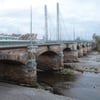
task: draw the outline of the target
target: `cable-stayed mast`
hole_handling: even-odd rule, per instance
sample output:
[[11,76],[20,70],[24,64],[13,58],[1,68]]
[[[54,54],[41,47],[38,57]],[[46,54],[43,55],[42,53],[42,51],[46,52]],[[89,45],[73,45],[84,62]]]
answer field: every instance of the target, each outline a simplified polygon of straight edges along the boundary
[[75,36],[75,27],[73,25],[73,38],[74,42],[76,37]]
[[60,35],[59,26],[60,28],[59,19],[59,3],[57,3],[57,40],[60,41]]
[[47,6],[45,4],[44,8],[45,16],[45,40],[48,41],[48,21],[47,10]]
[[32,5],[30,8],[30,43],[32,46]]

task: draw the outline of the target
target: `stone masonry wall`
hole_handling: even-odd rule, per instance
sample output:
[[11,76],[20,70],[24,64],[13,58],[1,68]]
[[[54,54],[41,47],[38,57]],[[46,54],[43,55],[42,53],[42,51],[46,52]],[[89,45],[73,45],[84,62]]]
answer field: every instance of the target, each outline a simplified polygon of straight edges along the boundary
[[36,83],[36,72],[32,67],[24,66],[26,65],[16,64],[18,63],[14,64],[4,63],[3,61],[3,64],[0,60],[1,64],[0,62],[0,80],[5,80],[15,82],[18,84],[25,84],[32,85],[35,81]]
[[78,52],[74,51],[71,51],[67,52],[69,51],[64,51],[64,63],[71,62],[77,62],[78,60]]

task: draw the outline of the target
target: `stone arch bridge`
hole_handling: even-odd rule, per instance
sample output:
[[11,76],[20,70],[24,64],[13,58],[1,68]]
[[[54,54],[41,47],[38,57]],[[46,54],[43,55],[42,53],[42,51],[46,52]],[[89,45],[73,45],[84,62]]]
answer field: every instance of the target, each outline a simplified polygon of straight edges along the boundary
[[[20,83],[28,84],[32,84],[35,80],[36,82],[36,67],[41,70],[59,70],[63,68],[64,64],[64,63],[69,62],[76,62],[78,61],[78,57],[81,57],[85,55],[93,49],[93,47],[94,47],[92,42],[74,42],[70,41],[68,42],[64,41],[59,43],[54,42],[50,43],[51,42],[45,43],[40,43],[36,44],[35,42],[34,46],[28,46],[23,44],[23,45],[21,44],[5,46],[0,46],[0,61],[2,64],[6,64],[7,66],[1,66],[0,67],[0,78],[3,79],[12,80],[16,81]],[[10,65],[13,64],[22,65],[22,67],[16,66],[18,67],[9,67],[8,65]]]

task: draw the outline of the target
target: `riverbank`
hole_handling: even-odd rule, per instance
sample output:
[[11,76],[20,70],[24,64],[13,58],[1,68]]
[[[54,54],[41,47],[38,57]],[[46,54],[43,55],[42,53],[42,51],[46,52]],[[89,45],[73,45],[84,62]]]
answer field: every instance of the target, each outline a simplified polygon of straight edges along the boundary
[[100,53],[98,52],[91,52],[90,54],[81,58],[79,58],[79,62],[75,63],[65,63],[65,68],[67,68],[69,66],[73,69],[80,72],[91,72],[100,73]]
[[98,52],[92,52],[88,54],[88,55],[81,58],[79,58],[79,62],[75,63],[67,63],[66,62],[65,67],[62,71],[62,73],[59,72],[55,73],[51,72],[43,73],[38,73],[38,80],[41,84],[41,82],[46,84],[50,86],[51,86],[51,87],[53,91],[53,93],[54,93],[68,97],[75,98],[79,100],[100,100],[100,71],[99,73],[100,67],[100,53]]
[[49,92],[50,91],[44,91],[46,90],[32,88],[19,86],[17,85],[13,85],[6,83],[4,83],[0,82],[0,100],[76,100],[74,99],[73,99],[63,96],[56,95]]

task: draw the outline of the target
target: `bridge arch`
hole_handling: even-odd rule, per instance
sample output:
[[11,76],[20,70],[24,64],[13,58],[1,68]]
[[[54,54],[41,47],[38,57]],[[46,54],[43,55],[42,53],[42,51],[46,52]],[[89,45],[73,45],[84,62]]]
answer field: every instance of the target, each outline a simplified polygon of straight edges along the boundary
[[85,45],[83,43],[82,48],[85,48]]
[[49,51],[47,49],[43,50],[41,49],[38,53],[37,51],[36,57],[40,56],[42,54],[44,54],[42,53]]
[[22,83],[23,84],[31,84],[29,85],[33,84],[33,83],[35,80],[36,79],[34,73],[36,73],[34,69],[31,67],[26,66],[24,63],[14,60],[10,60],[5,59],[1,60],[0,61],[0,80],[5,81],[5,80],[9,82],[14,82],[18,84]]
[[25,64],[19,61],[6,59],[0,59],[0,61],[1,63],[11,65],[9,64],[20,65],[25,65]]
[[24,73],[25,65],[21,62],[13,60],[2,59],[2,61],[0,58],[0,79],[3,81],[4,80],[17,83],[22,82],[22,77],[24,76],[25,72]]
[[44,52],[38,56],[36,60],[37,62],[37,68],[41,70],[58,70],[61,66],[60,67],[61,63],[61,58],[58,53],[51,51],[48,51]]
[[79,44],[78,46],[77,44],[77,50],[81,49],[80,48]]
[[62,51],[65,52],[70,52],[71,50],[71,48],[66,48]]

